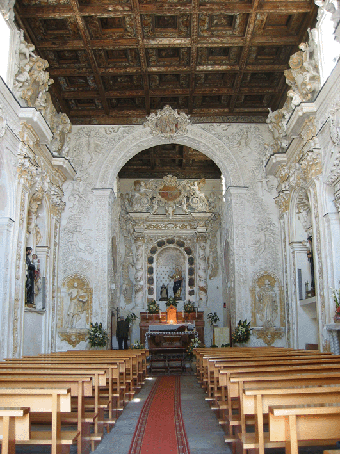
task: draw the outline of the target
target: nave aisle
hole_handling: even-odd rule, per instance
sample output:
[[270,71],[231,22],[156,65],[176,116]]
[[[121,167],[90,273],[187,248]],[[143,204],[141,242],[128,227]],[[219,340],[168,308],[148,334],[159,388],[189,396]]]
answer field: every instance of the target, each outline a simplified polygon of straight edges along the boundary
[[[203,391],[200,387],[194,375],[181,375],[181,399],[182,413],[190,450],[190,454],[204,454],[208,453],[221,454],[232,454],[228,446],[224,441],[224,433],[217,420],[214,414],[205,400],[205,395]],[[128,454],[130,446],[137,422],[143,405],[149,394],[157,377],[148,377],[145,384],[140,392],[135,397],[132,401],[128,403],[111,432],[105,435],[103,440],[94,452],[94,454]]]

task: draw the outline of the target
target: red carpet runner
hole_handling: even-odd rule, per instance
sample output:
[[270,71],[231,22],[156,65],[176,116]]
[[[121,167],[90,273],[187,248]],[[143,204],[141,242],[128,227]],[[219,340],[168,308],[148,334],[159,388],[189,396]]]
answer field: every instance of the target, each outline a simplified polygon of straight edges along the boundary
[[158,378],[153,386],[149,395],[143,406],[132,441],[129,454],[190,454],[188,443],[182,418],[180,395],[180,376],[165,376]]

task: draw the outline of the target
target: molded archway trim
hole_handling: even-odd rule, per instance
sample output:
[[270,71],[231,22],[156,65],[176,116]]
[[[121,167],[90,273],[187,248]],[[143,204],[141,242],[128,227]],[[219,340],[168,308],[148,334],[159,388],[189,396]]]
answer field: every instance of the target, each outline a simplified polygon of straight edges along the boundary
[[241,170],[230,149],[227,148],[222,141],[212,134],[206,131],[197,125],[189,125],[187,134],[183,135],[175,135],[172,139],[168,140],[161,137],[151,135],[150,129],[142,126],[137,126],[134,132],[119,143],[109,152],[107,157],[102,164],[99,174],[96,187],[114,187],[118,173],[123,166],[134,156],[143,150],[159,145],[173,143],[187,146],[195,149],[203,153],[215,162],[220,169],[225,180],[226,186],[244,186]]

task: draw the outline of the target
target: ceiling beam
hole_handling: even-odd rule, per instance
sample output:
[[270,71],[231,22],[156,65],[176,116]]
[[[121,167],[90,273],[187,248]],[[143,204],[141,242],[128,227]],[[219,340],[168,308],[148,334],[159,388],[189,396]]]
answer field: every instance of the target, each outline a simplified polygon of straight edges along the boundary
[[100,75],[99,74],[98,67],[90,45],[90,37],[83,19],[79,12],[79,5],[78,0],[69,0],[73,10],[76,20],[80,34],[82,37],[87,53],[91,67],[92,67],[94,78],[96,82],[99,92],[101,96],[101,100],[105,113],[108,114],[109,112],[109,107],[107,101],[105,97],[105,92]]
[[145,96],[146,110],[148,116],[150,113],[150,107],[149,84],[149,78],[147,72],[147,62],[144,42],[143,37],[143,31],[141,21],[140,6],[138,0],[131,0],[135,13],[135,20],[138,43],[138,46],[140,54],[141,71],[143,79],[144,88]]
[[[40,4],[37,6],[21,6],[18,8],[21,17],[26,18],[34,17],[43,18],[65,18],[74,16],[73,8],[68,5],[50,5],[42,6]],[[259,12],[292,14],[301,13],[310,13],[313,7],[312,2],[298,1],[270,1],[264,3],[257,8]],[[119,17],[134,13],[130,6],[126,5],[121,5],[117,6],[108,4],[103,4],[99,5],[95,5],[79,6],[78,11],[81,16]],[[147,5],[139,5],[139,10],[141,14],[172,15],[177,14],[191,14],[194,8],[190,5],[177,5],[173,3],[169,3],[163,4],[157,3],[157,7],[153,4]],[[250,14],[252,11],[252,5],[248,3],[229,2],[223,4],[223,12],[226,14]],[[200,5],[197,11],[207,14],[215,14],[221,12],[221,5],[217,3],[218,4]]]

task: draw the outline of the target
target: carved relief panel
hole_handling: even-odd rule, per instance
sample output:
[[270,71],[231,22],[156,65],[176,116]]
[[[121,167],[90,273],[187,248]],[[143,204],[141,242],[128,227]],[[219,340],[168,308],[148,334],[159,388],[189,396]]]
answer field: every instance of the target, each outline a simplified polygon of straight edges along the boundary
[[86,339],[87,331],[90,325],[92,314],[92,300],[93,290],[86,277],[76,274],[66,277],[61,286],[60,305],[58,325],[58,333],[61,339],[73,346]]
[[268,273],[264,273],[256,278],[251,289],[252,301],[252,325],[261,328],[260,330],[255,330],[256,338],[262,339],[266,345],[272,345],[277,339],[281,339],[284,333],[282,328],[284,327],[285,323],[284,297],[283,290],[278,278],[272,274]]

